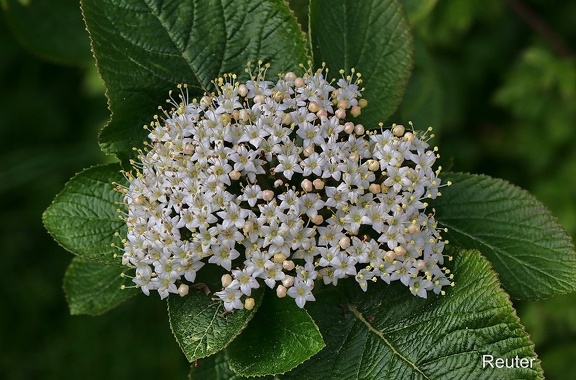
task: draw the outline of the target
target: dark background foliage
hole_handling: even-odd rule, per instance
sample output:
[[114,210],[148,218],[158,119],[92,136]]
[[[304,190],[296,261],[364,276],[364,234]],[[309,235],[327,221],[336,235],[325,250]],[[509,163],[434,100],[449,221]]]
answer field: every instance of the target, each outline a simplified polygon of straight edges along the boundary
[[[66,15],[70,31],[62,31],[62,24],[38,21],[62,19],[62,9],[43,0],[40,12],[19,12],[28,1],[4,0],[0,22],[0,172],[0,246],[3,300],[0,315],[0,379],[65,379],[186,378],[187,364],[169,330],[164,305],[155,297],[136,297],[100,317],[70,316],[62,289],[62,278],[71,257],[51,239],[41,224],[41,214],[71,176],[86,167],[111,160],[100,153],[96,134],[109,118],[104,90],[88,53],[87,35],[75,32],[81,24],[80,11]],[[576,236],[576,53],[575,2],[532,0],[447,0],[438,2],[429,15],[415,24],[416,66],[403,103],[392,121],[401,122],[413,121],[419,130],[433,125],[445,169],[483,173],[503,178],[532,192],[552,210],[572,236]],[[576,295],[566,295],[543,301],[516,303],[520,317],[533,340],[548,379],[576,378],[573,360],[576,355]],[[57,58],[49,53],[59,48]]]

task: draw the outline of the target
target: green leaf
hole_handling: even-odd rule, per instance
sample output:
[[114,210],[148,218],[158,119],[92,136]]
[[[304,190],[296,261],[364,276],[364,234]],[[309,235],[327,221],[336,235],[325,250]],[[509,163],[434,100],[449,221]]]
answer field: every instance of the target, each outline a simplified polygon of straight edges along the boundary
[[243,376],[259,376],[280,374],[292,369],[311,357],[322,349],[325,345],[317,326],[305,310],[298,307],[292,299],[288,297],[281,299],[268,291],[258,312],[239,337],[234,340],[226,350],[229,357],[229,366],[237,374]]
[[43,214],[43,221],[46,228],[55,240],[67,250],[85,259],[113,265],[120,265],[119,259],[113,256],[118,253],[118,248],[112,247],[112,243],[118,243],[119,239],[114,235],[117,231],[121,236],[125,236],[125,222],[120,219],[117,211],[122,200],[122,195],[114,189],[112,182],[125,183],[118,164],[108,164],[87,169],[74,176],[65,186],[62,192],[56,196],[53,202]]
[[492,264],[494,269],[498,274],[503,287],[515,299],[537,299],[576,291],[576,253],[571,239],[557,221],[542,204],[525,191],[503,180],[481,175],[450,173],[442,176],[443,182],[452,181],[453,185],[442,189],[443,195],[430,203],[436,209],[436,217],[441,226],[449,228],[445,238],[455,245],[469,249],[478,249]]
[[[446,296],[433,296],[427,299],[413,297],[402,284],[387,285],[381,282],[370,284],[368,291],[364,294],[352,280],[344,294],[333,288],[318,294],[317,301],[307,304],[307,309],[318,325],[326,342],[326,348],[281,379],[288,379],[473,379],[509,379],[513,378],[532,379],[543,378],[541,367],[529,338],[521,326],[507,295],[500,289],[497,277],[486,260],[476,251],[462,251],[456,255],[453,267],[456,285]],[[520,359],[533,360],[532,368],[483,368],[482,355],[491,355],[495,358]]]
[[263,61],[272,65],[267,74],[272,79],[275,73],[287,70],[297,70],[299,64],[308,62],[305,39],[294,17],[283,0],[230,0],[220,1],[188,0],[184,1],[136,0],[82,0],[82,7],[100,72],[107,87],[112,119],[99,138],[104,152],[116,154],[124,162],[132,152],[132,147],[141,145],[146,133],[141,127],[151,120],[159,105],[163,103],[170,89],[174,89],[178,83],[188,83],[191,96],[197,96],[213,89],[211,81],[222,73],[233,72],[245,79],[244,70],[248,61]]
[[[216,380],[239,380],[248,379],[248,377],[240,376],[231,371],[228,364],[228,357],[225,349],[207,358],[199,360],[192,365],[189,376],[189,380],[201,380],[205,379]],[[257,377],[258,380],[274,380],[274,376],[266,376],[264,377]],[[255,379],[254,377],[250,377],[251,379]]]
[[310,0],[310,33],[315,67],[320,67],[324,61],[334,75],[342,68],[349,73],[352,68],[361,73],[364,87],[363,98],[368,99],[368,104],[356,121],[362,122],[367,129],[378,128],[378,123],[386,120],[395,110],[400,102],[412,68],[412,39],[409,26],[404,16],[402,6],[395,0],[348,1],[344,0]]
[[66,272],[64,279],[64,288],[71,315],[81,314],[96,315],[101,314],[113,308],[122,302],[140,292],[134,288],[121,289],[121,285],[130,286],[132,282],[127,278],[120,276],[129,269],[89,261],[76,257],[71,262]]
[[60,63],[84,65],[92,64],[93,60],[90,50],[89,39],[83,23],[78,0],[35,0],[31,1],[15,0],[7,0],[2,3],[5,12],[7,22],[18,37],[23,45],[33,52],[46,59]]
[[403,5],[408,19],[411,25],[415,25],[427,16],[432,10],[436,4],[438,0],[400,0]]
[[173,333],[181,348],[189,362],[209,356],[227,347],[230,343],[246,326],[258,308],[262,300],[263,293],[262,289],[253,290],[252,297],[257,301],[253,310],[236,310],[230,314],[226,313],[222,302],[213,300],[211,295],[206,293],[221,289],[220,279],[223,272],[213,266],[206,266],[199,271],[195,287],[190,289],[189,295],[180,298],[176,295],[170,295],[168,299],[168,310],[170,325]]

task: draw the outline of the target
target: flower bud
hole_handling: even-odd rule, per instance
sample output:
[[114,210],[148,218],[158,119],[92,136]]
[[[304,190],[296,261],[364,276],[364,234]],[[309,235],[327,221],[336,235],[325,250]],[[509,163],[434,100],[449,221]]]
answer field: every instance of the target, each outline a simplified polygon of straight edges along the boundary
[[363,135],[365,131],[365,129],[362,124],[358,124],[354,127],[354,131],[356,135]]
[[340,108],[338,108],[335,112],[335,116],[339,119],[344,119],[346,116],[346,111],[344,109]]
[[323,189],[325,185],[324,181],[318,178],[316,178],[313,182],[314,188],[317,190],[321,190]]
[[358,104],[361,108],[365,108],[366,107],[368,103],[367,99],[366,99],[363,98],[358,101]]
[[316,113],[317,117],[321,118],[322,117],[327,117],[327,115],[328,115],[326,110],[322,109],[321,109]]
[[283,181],[281,179],[277,179],[276,181],[275,179],[274,185],[273,183],[274,188],[277,188],[283,185]]
[[351,134],[354,130],[354,124],[351,122],[346,122],[344,125],[344,132],[348,134]]
[[225,288],[226,288],[231,284],[233,280],[231,275],[229,274],[223,274],[221,278],[222,287]]
[[284,76],[284,80],[287,81],[294,81],[297,77],[295,73],[293,72],[287,72]]
[[338,101],[337,106],[338,108],[345,109],[349,108],[349,104],[348,100],[344,99],[341,99],[343,100]]
[[284,260],[282,264],[284,270],[289,271],[293,270],[295,267],[295,263],[291,260]]
[[273,262],[278,263],[283,263],[286,259],[287,258],[285,254],[281,253],[276,253],[278,254],[274,254],[273,258]]
[[246,85],[244,84],[240,84],[238,88],[238,93],[241,97],[245,97],[247,95],[249,91]]
[[295,82],[295,86],[298,88],[304,87],[305,86],[305,82],[303,78],[297,77],[299,78],[296,78],[294,82]]
[[286,287],[282,285],[278,285],[278,286],[276,289],[276,293],[279,298],[283,298],[287,295],[287,291]]
[[265,102],[265,96],[260,94],[259,94],[254,97],[254,102],[260,104],[266,103]]
[[237,180],[241,177],[241,173],[240,172],[236,170],[233,170],[229,173],[229,177],[233,180]]
[[274,197],[274,192],[270,190],[264,190],[262,193],[262,197],[265,201],[269,201],[273,199]]
[[312,101],[312,102],[309,103],[308,108],[310,112],[315,113],[319,111],[320,109],[320,108],[317,102]]
[[314,154],[314,146],[312,145],[308,145],[303,151],[304,155],[307,157],[309,157],[313,152]]
[[415,140],[415,137],[413,133],[411,132],[407,132],[404,134],[404,138],[406,142],[407,141],[411,143]]
[[352,107],[350,112],[353,117],[356,117],[360,115],[361,113],[361,108],[357,105]]
[[342,249],[346,249],[349,247],[350,247],[351,242],[349,237],[345,236],[343,236],[339,241],[339,245]]
[[301,186],[304,191],[308,192],[312,191],[313,185],[311,181],[307,179],[305,179],[301,182]]
[[318,225],[322,223],[323,223],[324,219],[321,214],[317,214],[316,216],[310,219],[312,223]]
[[254,298],[250,297],[248,297],[247,299],[246,297],[244,304],[244,308],[248,310],[252,310],[253,309],[255,305],[255,301]]
[[394,124],[393,127],[392,131],[395,136],[400,137],[404,135],[405,131],[405,127],[402,125],[398,125]]
[[369,191],[373,194],[377,194],[381,192],[381,186],[379,184],[373,183],[369,185]]
[[289,275],[286,275],[284,279],[282,281],[282,285],[286,288],[288,288],[292,286],[294,282],[294,277]]
[[179,295],[182,297],[186,296],[188,294],[189,290],[189,286],[183,283],[181,283],[177,290]]

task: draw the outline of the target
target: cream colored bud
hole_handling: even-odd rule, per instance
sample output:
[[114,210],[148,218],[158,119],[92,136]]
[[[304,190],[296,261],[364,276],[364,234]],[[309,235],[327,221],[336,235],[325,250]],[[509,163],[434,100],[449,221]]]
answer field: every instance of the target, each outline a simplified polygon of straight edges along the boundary
[[177,291],[180,296],[183,297],[187,295],[189,291],[189,286],[185,284],[181,284],[178,288]]
[[284,279],[282,281],[282,285],[286,288],[287,288],[291,287],[294,283],[294,277],[289,275],[286,275]]
[[326,110],[322,109],[321,109],[316,113],[317,117],[321,118],[322,117],[327,117],[327,115],[328,115]]
[[260,104],[266,103],[265,102],[265,96],[260,94],[259,94],[254,97],[254,102]]
[[276,179],[273,185],[276,189],[277,188],[283,185],[283,181],[281,179],[277,179],[277,181]]
[[363,135],[365,131],[365,129],[362,124],[358,124],[354,127],[354,131],[356,135]]
[[142,195],[138,195],[138,196],[132,198],[134,205],[139,206],[140,206],[145,203],[146,198]]
[[305,82],[303,78],[297,77],[299,78],[296,78],[294,82],[295,82],[295,86],[298,88],[304,87],[305,86]]
[[317,214],[315,217],[311,218],[312,223],[318,225],[322,223],[323,223],[324,219],[321,214]]
[[381,192],[381,186],[379,184],[373,183],[369,185],[369,191],[373,194],[377,194]]
[[344,99],[341,100],[337,102],[337,108],[345,109],[349,108],[349,104],[348,100]]
[[223,274],[221,278],[222,287],[225,288],[226,288],[231,284],[233,280],[231,275],[229,274]]
[[312,182],[315,189],[317,190],[321,190],[323,189],[325,185],[324,181],[318,178]]
[[297,77],[297,75],[293,72],[287,72],[284,76],[284,80],[287,81],[294,81]]
[[354,130],[354,124],[351,122],[346,122],[344,125],[344,132],[348,134],[351,134]]
[[400,137],[404,135],[405,131],[405,127],[402,125],[398,125],[394,124],[393,127],[392,131],[395,136]]
[[344,119],[346,116],[346,111],[344,109],[340,108],[338,108],[335,112],[335,116],[340,119]]
[[371,159],[366,162],[369,170],[371,171],[375,171],[379,169],[380,168],[380,164],[377,160]]
[[313,185],[311,181],[307,179],[305,179],[301,182],[301,186],[304,191],[308,192],[312,191]]
[[239,110],[233,110],[231,114],[232,118],[236,120],[239,120],[239,114],[240,114]]
[[357,105],[351,108],[350,112],[353,117],[358,117],[361,113],[361,107]]
[[385,261],[390,262],[392,262],[396,257],[395,252],[393,251],[387,251],[384,256]]
[[285,254],[281,253],[275,253],[273,257],[273,262],[278,263],[283,263],[286,259],[287,258]]
[[358,105],[362,108],[365,108],[367,106],[368,102],[366,99],[361,99],[358,101]]
[[282,124],[286,126],[290,125],[291,124],[293,120],[291,114],[289,113],[285,114],[284,115],[282,118]]
[[291,260],[284,260],[282,264],[284,270],[289,271],[293,270],[295,267],[295,265],[293,261]]
[[248,233],[252,232],[254,229],[254,223],[250,221],[245,221],[244,225],[243,226],[243,232],[247,234]]
[[276,289],[276,293],[279,298],[283,298],[287,295],[287,291],[286,287],[282,285],[278,285],[278,286]]
[[320,109],[320,108],[317,102],[311,101],[308,106],[309,111],[315,113],[319,111]]
[[415,224],[410,224],[407,229],[408,232],[412,234],[418,233],[420,230],[420,228]]
[[249,91],[246,85],[244,84],[240,84],[238,88],[238,93],[241,97],[245,97],[248,93]]
[[262,193],[262,197],[265,201],[269,201],[273,199],[274,197],[274,192],[270,190],[264,190]]
[[405,248],[401,246],[398,246],[394,248],[394,252],[396,256],[402,256],[406,254],[406,250]]
[[406,132],[404,135],[404,140],[409,142],[412,143],[415,139],[415,137],[413,133],[411,132]]
[[346,249],[350,247],[351,242],[349,237],[345,236],[343,236],[339,241],[339,245],[342,249]]
[[250,117],[250,115],[248,111],[244,109],[243,109],[239,111],[239,120],[246,122],[249,121]]
[[229,174],[229,176],[232,180],[236,180],[240,179],[241,175],[241,173],[240,172],[236,170],[232,170]]
[[255,305],[255,301],[254,298],[250,297],[248,297],[247,299],[246,297],[244,304],[244,308],[248,310],[252,310],[253,309]]
[[307,157],[308,157],[313,153],[315,149],[313,145],[308,145],[303,151],[304,155]]
[[191,155],[194,153],[195,149],[193,145],[189,142],[186,142],[183,146],[183,153],[187,155]]
[[424,270],[426,267],[426,262],[423,260],[419,259],[418,261],[417,259],[417,269],[420,271]]

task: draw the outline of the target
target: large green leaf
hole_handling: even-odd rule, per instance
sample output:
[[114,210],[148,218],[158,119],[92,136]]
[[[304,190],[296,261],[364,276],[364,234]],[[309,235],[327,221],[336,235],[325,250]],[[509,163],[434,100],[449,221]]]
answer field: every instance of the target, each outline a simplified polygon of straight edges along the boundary
[[287,372],[311,357],[322,349],[325,345],[317,326],[305,310],[298,307],[290,297],[280,299],[268,291],[258,312],[241,334],[226,349],[230,367],[236,374],[244,376],[254,376],[273,375]]
[[257,302],[253,310],[236,310],[232,313],[225,313],[222,301],[213,300],[214,296],[206,293],[221,290],[220,277],[224,272],[211,265],[205,267],[200,270],[196,279],[196,288],[190,289],[189,295],[182,297],[171,295],[168,299],[168,311],[171,329],[187,359],[191,362],[212,355],[228,346],[233,339],[240,334],[257,311],[263,296],[263,289],[254,290],[252,296]]
[[108,164],[87,169],[79,173],[68,182],[61,193],[57,195],[53,202],[43,215],[43,220],[46,228],[55,240],[67,250],[85,259],[96,261],[106,264],[119,265],[121,259],[114,257],[118,252],[118,248],[112,247],[113,243],[119,244],[119,240],[114,234],[118,231],[121,236],[125,236],[125,222],[121,220],[117,211],[122,200],[122,195],[114,189],[113,181],[126,183],[120,172],[120,166],[116,164]]
[[26,0],[6,0],[1,4],[4,9],[8,23],[25,47],[44,58],[60,63],[88,65],[94,63],[90,50],[88,35],[83,24],[78,0]]
[[409,26],[400,3],[395,0],[378,0],[358,1],[336,0],[310,0],[310,32],[314,62],[318,68],[324,61],[334,76],[341,68],[349,72],[353,68],[362,74],[364,92],[362,97],[368,100],[368,106],[362,110],[362,114],[358,119],[367,129],[378,128],[378,123],[383,121],[395,111],[401,99],[412,68],[412,40]]
[[306,43],[298,24],[283,0],[222,0],[218,1],[190,0],[82,0],[82,7],[100,72],[107,87],[112,119],[100,136],[102,148],[108,153],[114,153],[124,161],[131,152],[131,147],[140,146],[145,136],[142,126],[151,121],[154,114],[167,96],[167,92],[179,83],[188,83],[191,95],[200,95],[213,89],[211,81],[216,77],[227,72],[233,72],[245,78],[244,69],[248,61],[262,60],[272,65],[268,73],[268,78],[274,78],[274,73],[287,70],[297,70],[299,63],[307,63]]
[[207,358],[196,361],[191,367],[189,375],[189,380],[244,380],[248,379],[267,380],[273,380],[278,378],[273,376],[255,377],[246,377],[235,374],[229,367],[228,362],[228,356],[225,349]]
[[[369,285],[368,292],[363,293],[353,281],[344,293],[334,289],[327,290],[317,295],[317,301],[306,305],[308,311],[318,325],[326,343],[326,347],[318,354],[281,378],[302,380],[313,379],[503,379],[519,378],[526,379],[543,379],[540,363],[533,350],[533,346],[518,319],[506,293],[501,290],[496,276],[489,264],[477,251],[463,251],[456,254],[453,267],[456,285],[447,291],[447,295],[423,299],[411,296],[401,284],[386,285],[380,282]],[[483,355],[492,355],[494,365],[496,358],[532,361],[532,368],[493,368],[488,364],[483,367]]]
[[536,299],[576,291],[576,254],[571,239],[557,221],[545,207],[527,192],[505,181],[486,176],[456,173],[442,175],[443,181],[451,181],[453,185],[442,189],[443,195],[430,203],[436,210],[436,217],[442,227],[447,227],[448,231],[445,236],[452,244],[471,249],[478,249],[492,264],[499,277],[503,287],[515,299]]
[[129,268],[123,268],[116,266],[112,266],[85,260],[79,257],[75,257],[72,261],[67,270],[64,279],[64,288],[71,314],[81,314],[96,315],[101,314],[113,308],[125,300],[140,292],[138,289],[130,288],[121,289],[122,285],[131,286],[130,280],[125,277],[121,277],[121,274],[127,272]]

